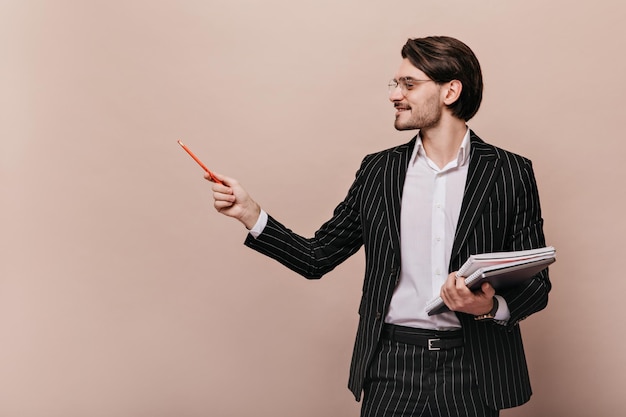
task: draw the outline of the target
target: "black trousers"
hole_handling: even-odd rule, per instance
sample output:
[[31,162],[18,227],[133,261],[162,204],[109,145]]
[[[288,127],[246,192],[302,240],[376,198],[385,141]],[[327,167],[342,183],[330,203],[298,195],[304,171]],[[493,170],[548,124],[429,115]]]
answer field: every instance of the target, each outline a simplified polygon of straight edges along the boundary
[[497,417],[500,411],[489,408],[481,399],[472,372],[465,359],[463,346],[444,350],[432,351],[427,348],[385,339],[382,339],[368,371],[364,388],[364,398],[360,417]]

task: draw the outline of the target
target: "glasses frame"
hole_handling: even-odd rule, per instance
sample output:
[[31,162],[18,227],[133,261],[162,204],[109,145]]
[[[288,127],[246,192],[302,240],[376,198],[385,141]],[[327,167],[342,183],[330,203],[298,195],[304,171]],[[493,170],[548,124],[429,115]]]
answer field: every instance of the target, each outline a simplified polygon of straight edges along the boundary
[[391,95],[396,89],[396,88],[400,87],[402,93],[405,97],[414,87],[411,83],[435,82],[431,79],[415,79],[411,77],[401,77],[398,79],[393,79],[389,81],[388,86],[388,93]]

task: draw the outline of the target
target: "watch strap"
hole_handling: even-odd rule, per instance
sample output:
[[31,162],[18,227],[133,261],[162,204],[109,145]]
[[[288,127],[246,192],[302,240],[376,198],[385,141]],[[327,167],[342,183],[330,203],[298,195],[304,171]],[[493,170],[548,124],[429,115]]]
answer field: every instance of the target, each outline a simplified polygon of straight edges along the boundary
[[480,315],[474,316],[475,320],[481,320],[494,319],[496,314],[498,310],[499,304],[498,300],[494,295],[493,300],[493,306],[491,310],[488,313]]

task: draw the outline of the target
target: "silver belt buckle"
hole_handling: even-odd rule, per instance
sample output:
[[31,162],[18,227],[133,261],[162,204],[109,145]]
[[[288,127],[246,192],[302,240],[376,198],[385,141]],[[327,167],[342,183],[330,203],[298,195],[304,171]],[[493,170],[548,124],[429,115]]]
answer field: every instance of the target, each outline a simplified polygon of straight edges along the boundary
[[441,348],[432,346],[433,343],[441,340],[438,338],[431,338],[433,339],[428,339],[428,350],[431,351],[437,351],[441,350]]

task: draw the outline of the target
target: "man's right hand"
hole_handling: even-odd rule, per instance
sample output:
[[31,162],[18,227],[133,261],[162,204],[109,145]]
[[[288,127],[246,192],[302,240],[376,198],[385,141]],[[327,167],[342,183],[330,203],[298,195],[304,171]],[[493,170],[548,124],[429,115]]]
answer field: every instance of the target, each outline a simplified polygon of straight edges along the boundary
[[[241,222],[249,230],[254,226],[258,219],[261,211],[260,207],[239,184],[235,179],[223,176],[214,172],[214,174],[223,184],[214,183],[212,187],[214,202],[214,206],[217,211],[227,216],[235,218]],[[207,173],[204,178],[211,181],[211,176]]]

